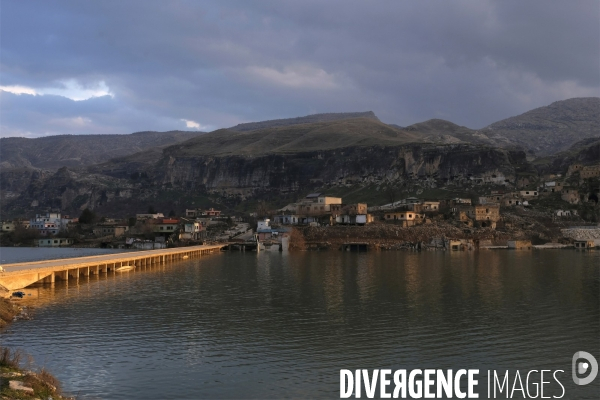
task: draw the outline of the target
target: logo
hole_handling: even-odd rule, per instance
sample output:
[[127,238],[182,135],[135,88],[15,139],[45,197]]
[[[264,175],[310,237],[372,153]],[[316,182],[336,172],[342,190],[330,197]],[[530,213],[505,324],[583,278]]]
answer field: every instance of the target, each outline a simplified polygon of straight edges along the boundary
[[[586,385],[591,383],[596,377],[598,373],[598,365],[597,361],[590,353],[583,351],[579,351],[574,354],[572,360],[572,377],[575,384],[580,385]],[[586,374],[589,370],[590,371],[587,377],[580,378],[579,376]]]

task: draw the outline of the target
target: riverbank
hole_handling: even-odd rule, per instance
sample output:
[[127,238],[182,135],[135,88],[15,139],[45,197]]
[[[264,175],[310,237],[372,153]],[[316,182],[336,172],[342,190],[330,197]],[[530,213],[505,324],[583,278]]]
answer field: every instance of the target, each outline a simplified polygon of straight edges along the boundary
[[[72,398],[62,396],[58,380],[43,368],[37,372],[21,368],[21,363],[25,355],[18,350],[13,352],[8,348],[0,346],[0,398],[5,399],[20,399],[24,400],[35,399],[46,399],[51,398],[55,400],[67,400]],[[0,298],[0,329],[4,330],[12,322],[20,316],[24,318],[29,316],[29,311],[24,307],[19,306],[8,299]]]
[[362,243],[374,250],[392,249],[437,248],[443,240],[468,240],[483,246],[506,246],[508,241],[515,240],[526,240],[535,245],[541,245],[547,243],[559,243],[566,244],[560,226],[550,226],[540,223],[534,219],[528,220],[516,217],[511,219],[500,228],[496,229],[489,228],[460,226],[453,221],[439,220],[426,224],[409,227],[404,227],[395,224],[378,222],[363,226],[345,226],[339,225],[320,227],[300,227],[294,229],[290,243],[290,249],[304,250],[313,249],[340,249],[346,243]]

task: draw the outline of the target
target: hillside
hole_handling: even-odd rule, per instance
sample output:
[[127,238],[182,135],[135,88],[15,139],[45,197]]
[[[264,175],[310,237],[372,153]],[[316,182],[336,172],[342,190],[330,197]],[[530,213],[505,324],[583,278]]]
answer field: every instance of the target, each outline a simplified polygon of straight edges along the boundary
[[542,157],[568,150],[571,145],[584,139],[600,136],[600,98],[576,98],[558,102],[500,121],[480,130],[475,130],[440,119],[433,119],[405,127],[382,124],[373,112],[316,114],[302,117],[247,123],[209,133],[173,131],[169,132],[140,132],[128,135],[60,135],[33,139],[21,138],[0,138],[0,165],[3,169],[18,168],[32,168],[57,169],[64,166],[72,168],[103,164],[120,163],[123,170],[131,162],[138,166],[161,158],[162,150],[168,147],[171,154],[186,155],[238,155],[253,156],[270,153],[288,153],[332,149],[353,146],[384,146],[410,142],[449,144],[468,144],[507,148],[519,147]]
[[541,174],[548,173],[565,173],[570,165],[576,163],[587,165],[591,165],[598,164],[600,157],[600,138],[588,138],[575,143],[569,149],[550,156],[539,158],[534,161],[535,166]]
[[168,151],[153,165],[137,155],[128,162],[109,163],[86,171],[63,168],[55,172],[41,171],[1,172],[2,186],[7,187],[2,205],[2,214],[10,217],[31,215],[46,208],[59,208],[67,214],[78,215],[86,206],[104,215],[126,217],[154,205],[162,210],[176,209],[180,212],[189,206],[212,203],[231,208],[240,207],[245,209],[258,199],[276,202],[281,206],[296,199],[300,194],[327,189],[331,192],[348,189],[349,185],[364,192],[371,202],[376,201],[380,204],[390,185],[406,192],[414,193],[425,188],[447,195],[454,189],[470,190],[476,187],[483,189],[487,182],[515,182],[517,175],[528,172],[530,168],[524,152],[490,148],[465,144],[449,145],[409,143],[386,146],[358,146],[290,153],[263,154],[250,157],[243,155],[182,155]]
[[494,141],[498,146],[505,147],[516,145],[535,152],[538,156],[550,155],[567,149],[572,145],[580,140],[592,137],[600,137],[600,98],[594,97],[590,98],[576,98],[555,102],[547,106],[538,108],[517,116],[498,121],[479,131],[479,132]]
[[[320,114],[314,118],[338,118],[327,121],[300,123],[313,116],[285,120],[285,125],[271,126],[278,121],[266,121],[263,128],[245,130],[258,124],[206,133],[176,132],[146,132],[127,135],[58,136],[35,139],[9,138],[1,140],[0,201],[4,215],[25,216],[53,206],[75,215],[87,206],[111,214],[125,214],[152,205],[182,208],[191,204],[218,204],[236,207],[246,200],[295,198],[298,193],[319,190],[340,190],[361,188],[373,199],[380,199],[390,183],[406,192],[427,190],[446,194],[453,190],[481,192],[496,184],[514,184],[524,176],[533,182],[542,174],[563,173],[571,163],[594,164],[599,159],[598,114],[592,110],[600,99],[570,99],[498,123],[495,127],[477,131],[437,118],[402,128],[382,123],[371,113],[361,118],[347,118],[350,114]],[[534,167],[523,152],[514,146],[533,146],[538,153],[564,147],[557,155],[536,158]],[[528,135],[539,136],[539,141],[530,140]],[[502,129],[509,129],[505,137]]]
[[149,149],[160,148],[184,141],[202,134],[202,132],[169,131],[171,132],[141,132],[124,135],[65,135],[51,136],[31,139],[16,137],[0,139],[0,165],[3,169],[14,168],[33,168],[56,169],[63,167],[78,167],[91,165],[103,162],[114,157],[125,156]]
[[366,112],[333,113],[314,114],[302,117],[271,120],[256,122],[239,124],[227,129],[231,131],[241,132],[254,130],[280,127],[294,125],[334,121],[359,118],[366,118],[378,121],[380,121],[372,111]]
[[438,119],[432,119],[427,121],[411,125],[402,129],[412,133],[425,140],[429,140],[438,143],[468,143],[472,144],[494,146],[496,143],[485,135],[472,129],[455,124],[449,121]]
[[367,118],[336,120],[337,121],[294,125],[240,132],[224,129],[212,132],[165,149],[165,154],[181,157],[194,156],[217,156],[232,155],[255,156],[270,154],[278,154],[328,150],[353,146],[396,145],[410,142],[421,141],[416,135],[394,128],[375,120]]

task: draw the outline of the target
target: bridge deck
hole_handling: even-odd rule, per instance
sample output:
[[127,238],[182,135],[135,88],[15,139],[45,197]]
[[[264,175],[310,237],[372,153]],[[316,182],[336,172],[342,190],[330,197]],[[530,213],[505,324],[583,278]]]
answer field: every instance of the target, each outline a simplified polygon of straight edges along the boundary
[[91,274],[114,272],[116,268],[126,265],[142,267],[188,258],[200,257],[220,250],[225,245],[204,245],[166,249],[152,250],[111,254],[63,259],[7,264],[2,265],[4,271],[0,273],[0,285],[8,291],[24,288],[35,283],[53,283],[56,279],[67,280],[71,278],[77,278],[82,275],[87,276]]

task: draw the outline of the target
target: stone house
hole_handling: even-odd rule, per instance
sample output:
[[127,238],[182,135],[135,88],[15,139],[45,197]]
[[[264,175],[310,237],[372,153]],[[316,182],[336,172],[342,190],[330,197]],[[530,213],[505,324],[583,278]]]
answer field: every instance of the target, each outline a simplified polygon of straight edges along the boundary
[[417,213],[409,211],[401,211],[399,212],[388,212],[384,214],[384,221],[389,222],[398,223],[405,227],[417,225],[424,223],[425,219],[424,214]]
[[514,241],[509,241],[507,242],[509,250],[510,249],[515,249],[520,250],[518,249],[527,250],[531,250],[532,246],[531,241],[527,240],[512,240]]
[[101,224],[103,225],[97,225],[93,230],[94,234],[98,237],[110,236],[119,237],[125,235],[125,233],[129,231],[129,226],[125,225],[107,225]]
[[538,197],[539,193],[536,189],[529,189],[527,190],[523,190],[519,191],[519,196],[522,198],[531,198]]
[[561,199],[571,204],[578,204],[580,200],[580,198],[579,193],[577,189],[568,188],[564,188],[561,192]]

